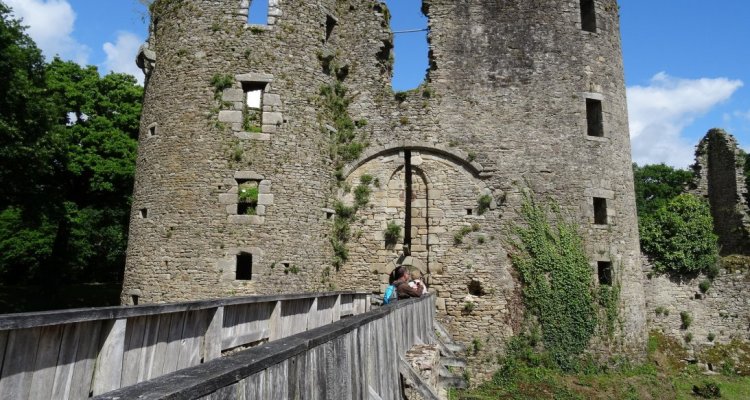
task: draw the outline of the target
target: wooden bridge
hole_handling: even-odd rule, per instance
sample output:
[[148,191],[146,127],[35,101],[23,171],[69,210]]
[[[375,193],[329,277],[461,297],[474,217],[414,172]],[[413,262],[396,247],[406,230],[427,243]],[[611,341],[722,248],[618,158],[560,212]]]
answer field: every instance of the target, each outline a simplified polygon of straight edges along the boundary
[[[183,303],[44,312],[0,316],[0,399],[243,399],[402,399],[400,377],[403,373],[419,381],[402,358],[413,345],[434,342],[434,296],[412,299],[370,310],[370,294],[354,292],[247,297]],[[417,383],[417,389],[434,399],[431,389]]]

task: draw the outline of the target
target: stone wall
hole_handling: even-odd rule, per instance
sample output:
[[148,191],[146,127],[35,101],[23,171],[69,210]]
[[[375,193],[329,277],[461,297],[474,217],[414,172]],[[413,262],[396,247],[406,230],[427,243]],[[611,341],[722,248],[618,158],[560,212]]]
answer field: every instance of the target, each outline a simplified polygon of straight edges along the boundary
[[[648,278],[643,282],[646,296],[646,307],[649,329],[658,330],[679,340],[689,349],[696,351],[719,343],[728,344],[733,340],[750,341],[750,270],[746,262],[733,265],[725,261],[718,275],[705,293],[700,288],[701,282],[710,281],[706,276],[682,277],[654,273],[651,265],[644,259],[644,273]],[[692,320],[686,330],[683,326],[681,315],[684,311]],[[685,339],[688,335],[693,335],[689,343]]]
[[[507,254],[509,226],[518,222],[523,189],[528,187],[543,198],[552,198],[581,226],[594,272],[598,261],[610,261],[621,287],[621,330],[616,349],[640,355],[645,347],[646,327],[619,30],[618,6],[616,0],[596,0],[596,30],[582,30],[579,2],[507,0],[423,0],[423,8],[429,20],[430,66],[425,84],[416,90],[396,95],[390,89],[393,39],[385,5],[373,0],[274,1],[273,25],[248,27],[245,17],[247,0],[157,0],[149,45],[149,65],[133,209],[148,209],[146,219],[133,212],[123,295],[124,303],[139,295],[141,303],[232,295],[346,288],[382,292],[389,272],[397,263],[407,264],[423,273],[438,297],[439,316],[460,341],[482,340],[493,352],[518,330],[523,315],[519,287]],[[344,86],[349,100],[348,117],[357,122],[356,134],[368,147],[357,159],[338,169],[331,157],[333,122],[323,111],[320,88],[334,84]],[[349,226],[348,261],[336,272],[330,242],[336,201],[350,203],[363,175],[371,175],[369,204],[358,211]],[[246,108],[240,99],[250,87],[263,89],[262,120],[246,123]],[[260,191],[251,215],[240,215],[239,187],[250,180]],[[588,135],[587,102],[601,102],[602,135]],[[412,231],[395,246],[386,245],[382,234],[389,221]],[[239,254],[252,255],[252,280],[235,280]],[[606,204],[606,224],[595,224],[594,198]]]
[[745,183],[744,168],[745,158],[734,137],[721,129],[711,129],[698,145],[696,151],[696,162],[693,167],[696,177],[696,187],[692,192],[709,200],[714,221],[714,231],[718,235],[722,254],[750,254],[750,209],[748,205],[748,190]]

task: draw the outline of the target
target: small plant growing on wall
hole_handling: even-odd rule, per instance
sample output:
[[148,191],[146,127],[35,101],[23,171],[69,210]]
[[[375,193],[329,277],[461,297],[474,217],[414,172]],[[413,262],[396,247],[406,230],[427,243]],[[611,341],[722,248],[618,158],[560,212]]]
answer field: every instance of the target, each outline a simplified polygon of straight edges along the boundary
[[466,302],[465,302],[463,307],[463,311],[467,313],[471,313],[476,308],[476,304],[474,302],[468,301]]
[[711,286],[711,281],[707,279],[705,279],[699,283],[699,290],[703,293],[705,294],[710,288]]
[[392,247],[396,245],[401,236],[401,227],[396,222],[390,221],[392,222],[388,222],[386,228],[384,232],[384,237],[385,243],[387,247]]
[[689,328],[692,323],[693,320],[691,315],[686,311],[682,311],[680,314],[681,322],[681,329],[685,330]]
[[492,196],[486,194],[479,197],[477,211],[478,215],[482,215],[488,211],[490,209],[492,201]]

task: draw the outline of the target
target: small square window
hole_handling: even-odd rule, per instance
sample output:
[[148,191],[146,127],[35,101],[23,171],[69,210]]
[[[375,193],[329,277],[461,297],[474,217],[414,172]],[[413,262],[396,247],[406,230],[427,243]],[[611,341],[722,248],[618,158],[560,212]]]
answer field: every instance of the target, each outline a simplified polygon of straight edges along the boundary
[[157,134],[157,125],[155,124],[148,127],[148,136],[151,137],[156,136]]
[[466,215],[469,216],[473,215],[473,209],[469,208],[467,208],[466,211]]
[[252,254],[246,253],[241,253],[236,256],[236,280],[252,280],[252,272],[253,258]]
[[612,286],[612,269],[611,262],[604,261],[600,261],[597,263],[598,271],[598,279],[600,285],[607,285]]
[[608,223],[607,212],[607,200],[603,198],[593,198],[594,216],[594,220],[595,224],[600,225],[605,225]]

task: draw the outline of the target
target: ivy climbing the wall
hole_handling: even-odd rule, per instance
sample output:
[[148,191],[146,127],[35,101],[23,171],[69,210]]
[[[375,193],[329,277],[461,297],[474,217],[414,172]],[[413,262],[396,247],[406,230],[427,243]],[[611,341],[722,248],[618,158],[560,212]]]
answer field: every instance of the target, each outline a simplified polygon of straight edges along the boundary
[[516,251],[511,255],[513,263],[520,275],[528,323],[541,328],[542,347],[556,365],[564,369],[571,369],[578,356],[585,350],[597,327],[597,316],[596,297],[592,287],[593,272],[585,253],[582,239],[575,224],[563,218],[559,208],[555,203],[539,204],[531,194],[524,194],[521,212],[525,225],[513,228],[518,239],[512,244]]

